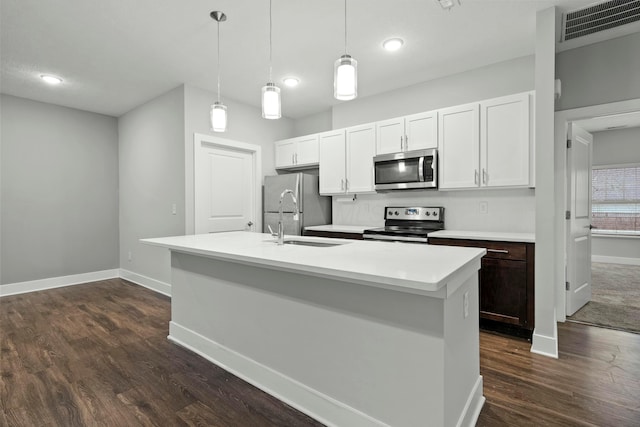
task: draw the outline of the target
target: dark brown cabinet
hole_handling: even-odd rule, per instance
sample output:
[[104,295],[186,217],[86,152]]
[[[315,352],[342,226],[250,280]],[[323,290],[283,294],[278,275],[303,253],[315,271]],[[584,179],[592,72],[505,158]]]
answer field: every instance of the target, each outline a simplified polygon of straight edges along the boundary
[[331,238],[354,239],[359,240],[363,240],[363,234],[360,233],[344,232],[326,231],[312,230],[305,230],[303,234],[306,236],[310,236]]
[[484,328],[530,338],[534,327],[534,244],[528,243],[438,238],[429,238],[429,244],[456,246],[482,247],[487,249],[487,254],[482,258],[479,276],[480,326]]

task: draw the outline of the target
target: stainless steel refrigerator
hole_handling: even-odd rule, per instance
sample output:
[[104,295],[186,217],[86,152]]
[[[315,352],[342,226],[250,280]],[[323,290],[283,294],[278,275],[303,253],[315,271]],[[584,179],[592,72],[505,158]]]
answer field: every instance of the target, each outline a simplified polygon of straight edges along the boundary
[[296,222],[293,218],[294,212],[294,205],[290,194],[285,195],[283,202],[283,213],[284,233],[290,235],[300,235],[306,226],[331,224],[331,197],[319,195],[319,179],[317,175],[301,173],[294,173],[271,176],[265,176],[263,194],[263,232],[269,232],[269,225],[275,233],[278,229],[280,195],[286,189],[291,189],[295,194],[298,202],[299,218]]

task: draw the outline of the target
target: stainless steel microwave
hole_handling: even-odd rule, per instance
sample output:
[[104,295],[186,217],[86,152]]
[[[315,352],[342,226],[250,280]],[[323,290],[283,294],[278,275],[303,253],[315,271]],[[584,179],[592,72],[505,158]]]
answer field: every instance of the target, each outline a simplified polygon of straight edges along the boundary
[[396,153],[379,155],[374,157],[374,168],[375,190],[382,191],[420,189],[433,189],[437,188],[437,166],[438,162],[436,149],[425,149]]

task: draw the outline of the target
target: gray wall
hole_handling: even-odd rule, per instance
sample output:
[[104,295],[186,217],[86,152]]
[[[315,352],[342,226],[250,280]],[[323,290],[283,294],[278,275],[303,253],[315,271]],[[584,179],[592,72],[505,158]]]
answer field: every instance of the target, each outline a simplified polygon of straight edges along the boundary
[[118,134],[116,118],[5,95],[1,95],[2,110],[1,123],[2,158],[1,162],[1,222],[2,270],[0,283],[5,284],[114,269],[118,267]]
[[[141,244],[138,240],[142,238],[170,236],[185,234],[184,197],[184,106],[183,87],[178,87],[123,115],[118,120],[120,156],[119,170],[120,182],[120,267],[131,272],[166,283],[170,283],[170,259],[168,250]],[[172,214],[172,204],[176,205],[176,215]]]
[[559,53],[556,57],[556,77],[562,81],[562,95],[556,104],[556,110],[563,110],[640,98],[640,33],[635,33],[630,35],[609,40]]
[[[607,131],[593,133],[594,138],[593,151],[593,165],[603,165],[640,164],[640,127]],[[594,232],[592,242],[592,255],[595,261],[603,260],[603,257],[626,258],[634,259],[640,264],[640,238],[601,236]]]
[[332,113],[331,109],[326,111],[322,112],[298,119],[294,123],[294,132],[295,136],[300,136],[332,130]]
[[334,107],[332,123],[335,129],[427,111],[530,90],[534,90],[534,56],[532,55],[494,64],[392,91],[339,104]]

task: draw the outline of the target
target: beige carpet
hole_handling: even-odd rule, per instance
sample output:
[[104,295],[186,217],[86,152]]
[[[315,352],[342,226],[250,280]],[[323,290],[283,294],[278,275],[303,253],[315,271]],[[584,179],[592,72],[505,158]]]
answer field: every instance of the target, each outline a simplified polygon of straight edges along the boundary
[[640,266],[602,263],[592,263],[592,300],[579,310],[572,316],[568,317],[567,320],[624,330],[640,333]]

